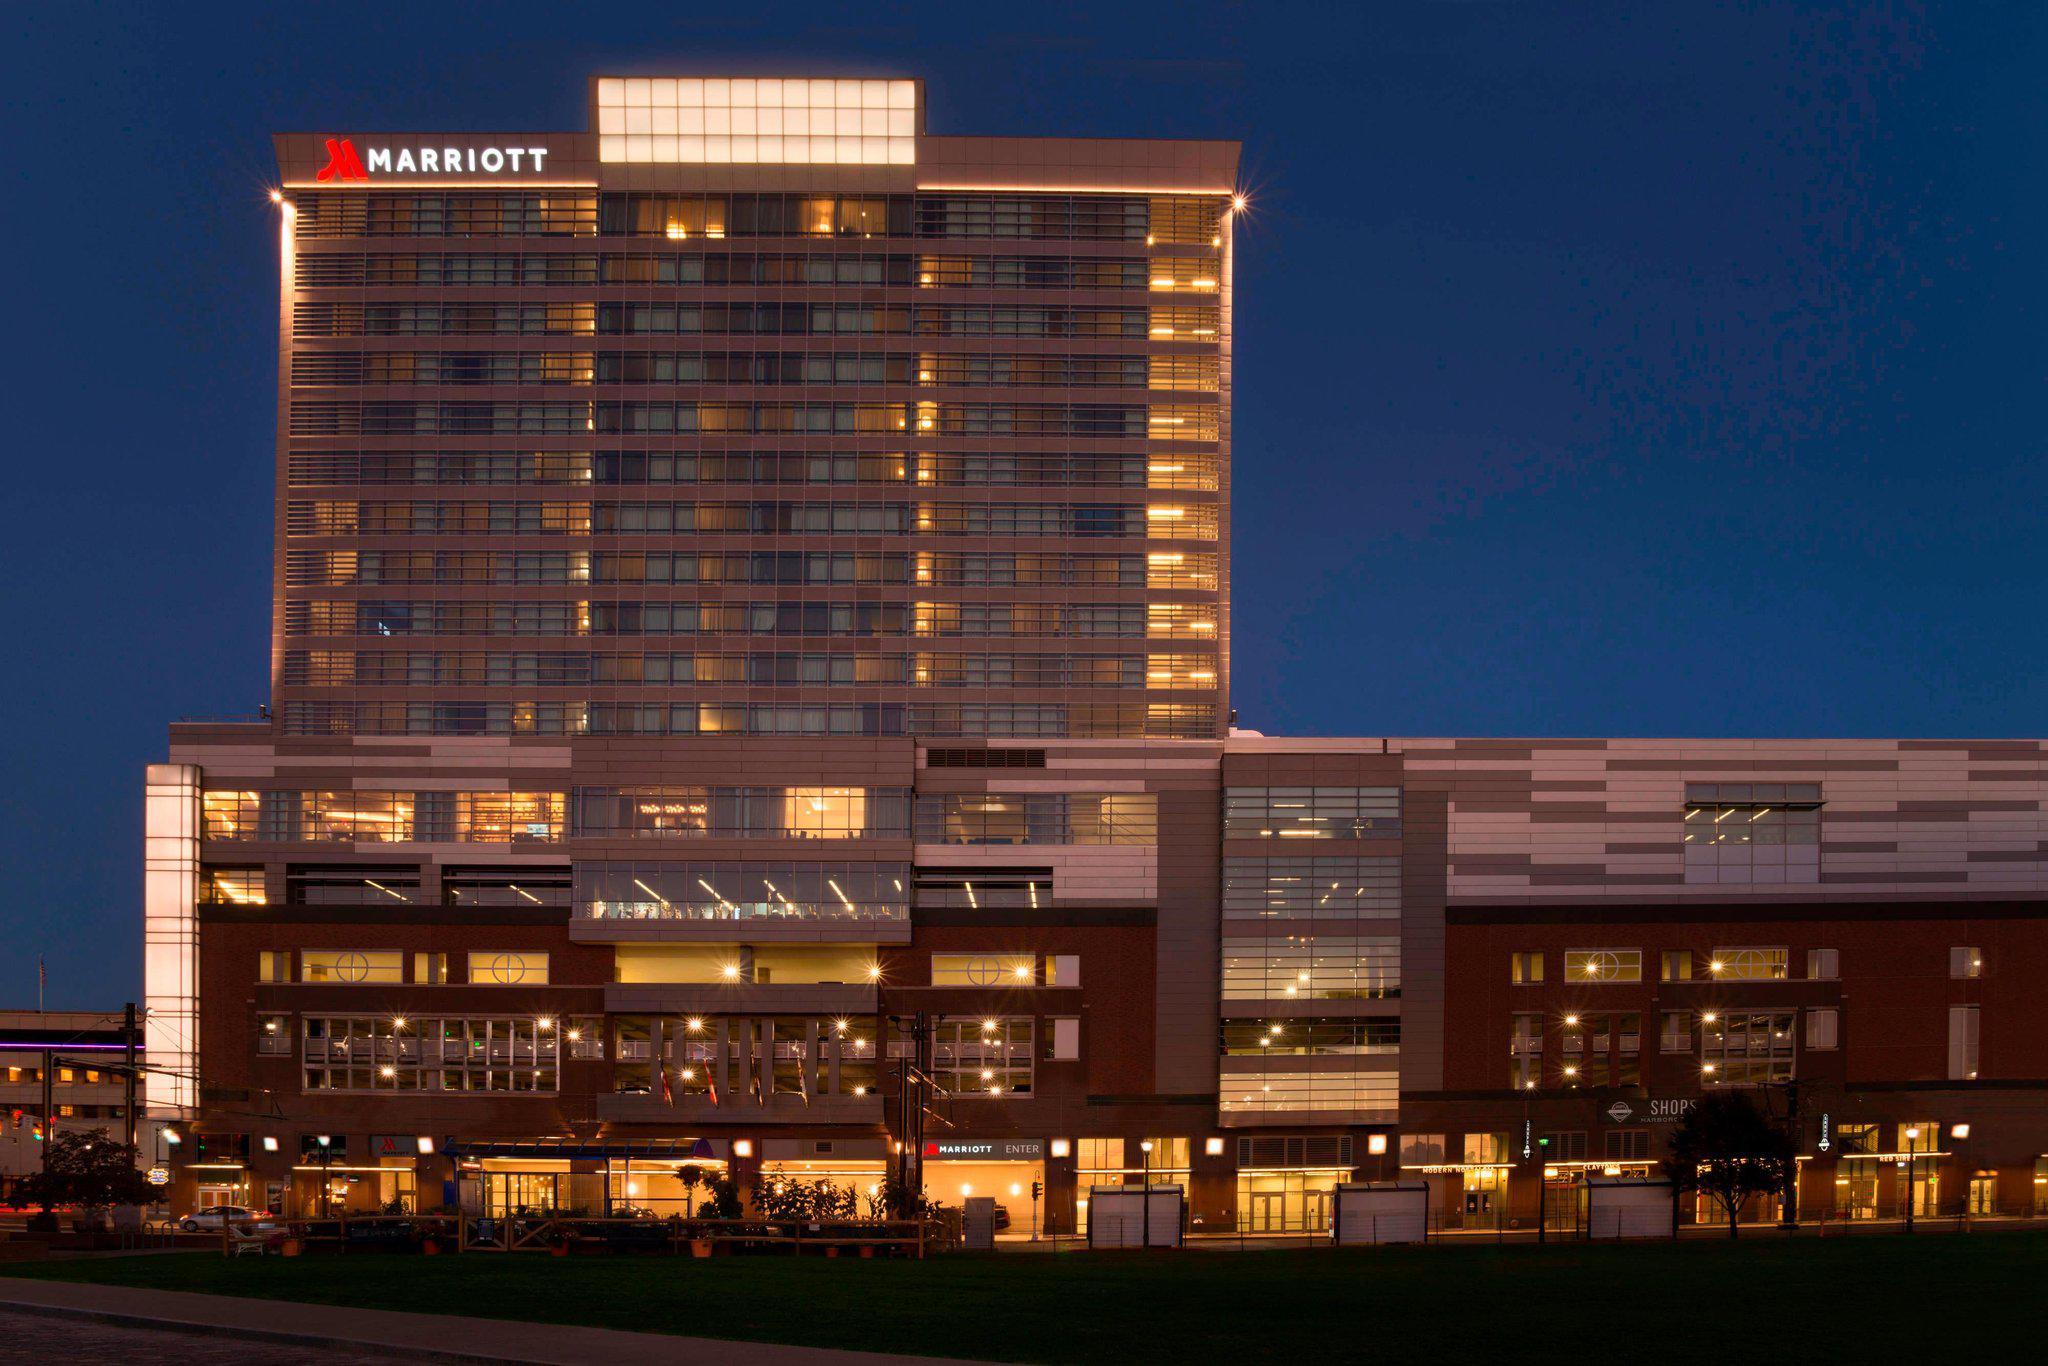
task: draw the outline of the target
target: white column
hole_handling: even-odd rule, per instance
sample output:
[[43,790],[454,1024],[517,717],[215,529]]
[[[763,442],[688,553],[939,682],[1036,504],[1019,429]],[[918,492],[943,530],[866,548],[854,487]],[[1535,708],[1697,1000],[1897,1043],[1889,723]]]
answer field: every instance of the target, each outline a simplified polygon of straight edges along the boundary
[[186,1118],[197,1104],[199,951],[196,905],[200,831],[199,768],[193,765],[155,764],[146,769],[144,901],[145,977],[145,1104],[152,1119]]

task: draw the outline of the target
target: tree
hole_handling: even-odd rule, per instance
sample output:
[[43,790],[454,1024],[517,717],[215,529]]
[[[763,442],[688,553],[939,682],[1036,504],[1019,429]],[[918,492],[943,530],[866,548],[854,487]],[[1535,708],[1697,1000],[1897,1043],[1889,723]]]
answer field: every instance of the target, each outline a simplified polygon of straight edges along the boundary
[[1690,1109],[1672,1134],[1664,1169],[1678,1191],[1704,1192],[1727,1213],[1731,1239],[1738,1236],[1737,1212],[1751,1196],[1783,1190],[1794,1170],[1794,1143],[1744,1091],[1717,1091],[1708,1094]]
[[117,1204],[148,1204],[156,1197],[153,1189],[135,1166],[137,1150],[112,1138],[104,1128],[89,1131],[52,1134],[46,1141],[49,1145],[45,1167],[20,1181],[18,1199],[39,1206],[46,1217],[59,1205],[95,1211]]

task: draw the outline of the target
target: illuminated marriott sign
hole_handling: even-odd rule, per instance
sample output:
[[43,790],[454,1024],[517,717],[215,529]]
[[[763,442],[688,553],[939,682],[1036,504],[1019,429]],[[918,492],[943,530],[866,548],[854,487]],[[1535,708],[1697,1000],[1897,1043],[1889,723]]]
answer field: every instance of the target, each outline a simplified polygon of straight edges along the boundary
[[545,147],[408,147],[370,146],[359,156],[351,138],[326,138],[327,163],[316,173],[316,181],[366,181],[376,174],[454,174],[543,173],[549,149]]

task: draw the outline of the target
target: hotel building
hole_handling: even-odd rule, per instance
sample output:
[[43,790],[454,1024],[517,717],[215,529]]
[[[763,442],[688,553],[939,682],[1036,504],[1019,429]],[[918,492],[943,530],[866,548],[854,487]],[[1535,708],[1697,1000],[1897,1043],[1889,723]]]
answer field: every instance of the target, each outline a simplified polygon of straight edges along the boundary
[[1200,1230],[1317,1228],[1337,1180],[1422,1172],[1450,1225],[1530,1218],[1543,1171],[1566,1197],[1587,1169],[1647,1170],[1671,1116],[1711,1085],[1801,1099],[1811,1204],[1887,1211],[1906,1127],[1921,1199],[2033,1207],[2047,1138],[2048,1052],[2027,1030],[2021,982],[2043,953],[2044,755],[2037,743],[1274,740],[1230,726],[1229,507],[1236,143],[929,134],[917,81],[594,78],[589,132],[443,135],[336,131],[278,136],[279,372],[271,705],[250,722],[178,724],[147,778],[146,920],[151,1106],[185,1127],[173,1203],[684,1209],[683,1163],[870,1185],[902,1169],[940,1199],[995,1194],[1015,1229],[1075,1229],[1090,1186],[1154,1178],[1184,1183]]

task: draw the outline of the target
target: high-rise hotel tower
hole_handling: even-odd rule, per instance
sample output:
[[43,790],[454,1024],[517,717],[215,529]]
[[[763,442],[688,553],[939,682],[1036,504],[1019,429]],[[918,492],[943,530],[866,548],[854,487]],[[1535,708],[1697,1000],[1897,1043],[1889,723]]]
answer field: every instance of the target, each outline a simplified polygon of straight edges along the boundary
[[176,725],[148,780],[146,903],[149,1102],[178,1135],[172,1202],[258,1204],[297,1214],[385,1207],[688,1209],[682,1164],[871,1186],[896,1173],[945,1200],[993,1194],[1017,1228],[1074,1229],[1098,1186],[1160,1179],[1186,1188],[1193,1229],[1323,1229],[1347,1179],[1419,1177],[1446,1228],[1576,1219],[1590,1179],[1652,1175],[1673,1122],[1711,1088],[1745,1087],[1796,1132],[1804,1205],[1844,1216],[2048,1209],[2048,1047],[2035,987],[2048,952],[2048,752],[2039,741],[1280,740],[1230,728],[1229,504],[1236,143],[930,135],[914,80],[597,78],[588,132],[441,135],[340,129],[278,137],[279,363],[272,701],[260,719]]

